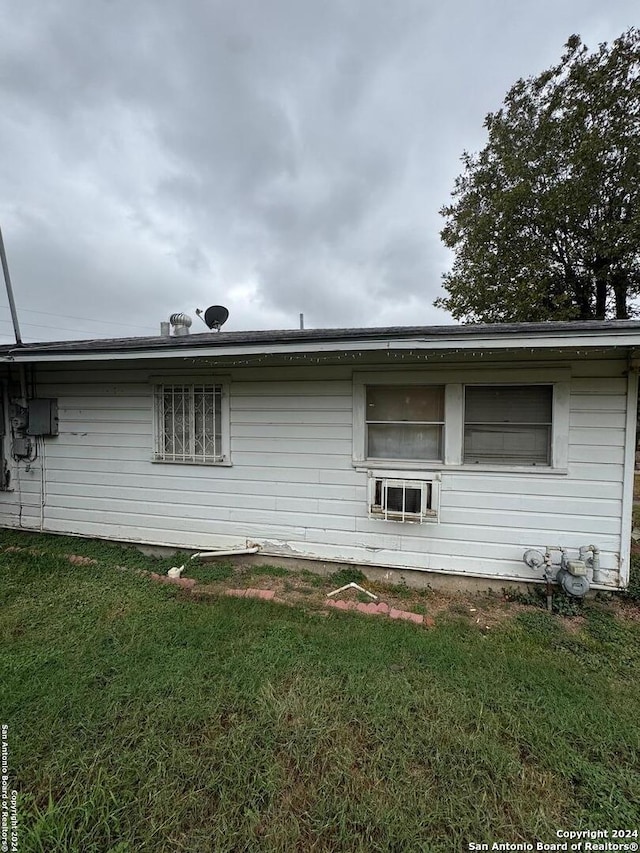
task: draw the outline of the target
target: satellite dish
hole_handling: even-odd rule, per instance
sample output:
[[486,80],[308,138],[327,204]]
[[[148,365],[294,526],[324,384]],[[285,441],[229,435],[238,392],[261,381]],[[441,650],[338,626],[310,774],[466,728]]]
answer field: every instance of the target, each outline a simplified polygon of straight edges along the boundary
[[226,307],[218,305],[208,307],[204,313],[204,323],[211,329],[219,330],[222,325],[226,322],[229,316],[229,312]]

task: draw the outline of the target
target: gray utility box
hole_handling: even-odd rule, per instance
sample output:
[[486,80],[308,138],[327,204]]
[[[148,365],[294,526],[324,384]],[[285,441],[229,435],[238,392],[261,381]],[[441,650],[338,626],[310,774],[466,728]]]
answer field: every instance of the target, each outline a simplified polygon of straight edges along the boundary
[[28,424],[26,432],[31,436],[50,436],[58,434],[58,406],[57,399],[49,398],[41,398],[39,399],[33,399],[28,401]]

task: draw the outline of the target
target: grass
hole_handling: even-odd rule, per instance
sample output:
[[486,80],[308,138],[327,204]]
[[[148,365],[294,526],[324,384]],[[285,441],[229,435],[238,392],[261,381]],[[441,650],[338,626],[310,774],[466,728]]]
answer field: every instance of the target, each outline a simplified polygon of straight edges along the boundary
[[[3,722],[9,723],[11,783],[19,791],[20,851],[134,853],[141,851],[425,851],[443,853],[467,848],[468,842],[555,840],[556,828],[635,827],[640,821],[640,622],[620,618],[603,606],[586,605],[582,630],[570,633],[559,618],[538,609],[521,611],[485,636],[453,612],[430,631],[389,620],[305,610],[245,599],[193,598],[130,571],[113,571],[113,565],[162,570],[177,561],[152,561],[131,550],[89,542],[2,533],[0,546],[31,544],[44,553],[1,552],[0,563]],[[98,564],[70,566],[65,553],[91,555]]]
[[363,572],[354,567],[345,567],[330,574],[329,577],[331,584],[336,589],[350,583],[355,583],[362,585],[367,583],[367,579]]
[[260,565],[256,566],[250,566],[244,569],[245,576],[253,578],[258,577],[281,578],[286,578],[290,573],[287,569],[280,566],[266,565]]
[[635,603],[640,603],[640,553],[633,553],[631,557],[630,574],[628,587],[625,594],[626,599]]
[[317,589],[323,588],[327,585],[325,577],[307,570],[302,570],[299,574],[302,580],[310,587]]
[[185,577],[187,576],[195,579],[201,583],[209,583],[227,580],[232,577],[234,573],[234,569],[232,564],[228,562],[223,562],[201,563],[197,561],[193,562],[189,561],[186,565]]
[[[563,590],[552,586],[551,600],[552,612],[558,615],[570,617],[582,614],[584,607],[584,600],[572,597]],[[503,589],[503,596],[506,600],[544,609],[548,609],[546,589],[541,585],[532,585],[525,593],[517,590]]]

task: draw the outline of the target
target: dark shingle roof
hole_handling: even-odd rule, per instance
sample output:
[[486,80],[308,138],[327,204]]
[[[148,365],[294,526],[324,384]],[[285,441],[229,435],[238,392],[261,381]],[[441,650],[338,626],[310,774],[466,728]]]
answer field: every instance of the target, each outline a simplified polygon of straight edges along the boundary
[[550,334],[573,336],[591,332],[640,331],[640,320],[484,324],[366,328],[350,328],[240,331],[232,332],[207,332],[175,337],[134,337],[81,340],[4,345],[0,346],[0,355],[57,354],[69,353],[128,352],[206,347],[220,348],[261,344],[267,345],[324,342],[418,339],[423,341],[452,338],[531,336],[533,342],[538,337]]

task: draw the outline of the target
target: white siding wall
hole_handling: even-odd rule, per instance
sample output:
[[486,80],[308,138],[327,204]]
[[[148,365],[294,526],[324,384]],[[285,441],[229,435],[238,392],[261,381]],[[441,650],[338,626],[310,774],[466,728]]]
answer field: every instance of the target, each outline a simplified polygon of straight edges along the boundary
[[560,544],[572,549],[592,543],[600,547],[609,584],[618,584],[627,401],[626,360],[575,361],[572,365],[568,474],[442,471],[440,523],[403,524],[367,518],[367,474],[352,465],[352,381],[349,367],[224,370],[231,375],[231,467],[152,463],[152,390],[149,375],[184,376],[176,366],[99,368],[37,367],[37,395],[59,398],[60,435],[38,441],[38,458],[30,464],[21,463],[12,481],[17,490],[0,495],[0,520],[4,525],[193,548],[213,548],[258,542],[268,553],[499,577],[533,577],[520,558],[526,548]]

